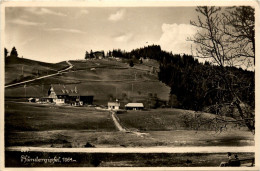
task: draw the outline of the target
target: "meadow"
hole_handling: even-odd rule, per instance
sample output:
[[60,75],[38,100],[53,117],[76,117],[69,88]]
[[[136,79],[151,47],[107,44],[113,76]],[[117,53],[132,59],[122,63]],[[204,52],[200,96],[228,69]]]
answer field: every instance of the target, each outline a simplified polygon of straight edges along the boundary
[[[115,98],[122,98],[122,96],[129,98],[133,98],[146,100],[149,94],[157,94],[158,98],[164,101],[168,101],[169,97],[170,88],[163,83],[159,82],[156,74],[152,74],[148,71],[144,70],[140,70],[134,67],[132,68],[128,66],[128,64],[116,61],[102,60],[91,60],[87,61],[70,61],[74,66],[72,70],[68,72],[62,74],[28,83],[27,83],[25,88],[24,85],[15,86],[5,89],[5,97],[8,98],[42,97],[46,97],[51,84],[75,84],[80,92],[85,93],[94,94],[94,103],[100,105],[107,105],[107,101],[109,101],[111,97],[115,100]],[[6,75],[10,74],[6,71]]]
[[[155,122],[149,127],[145,126],[146,129],[140,129],[140,126],[134,126],[142,123],[146,125],[146,121],[153,118],[156,110],[151,110],[151,114],[145,112],[145,119],[141,112],[136,111],[134,115],[130,112],[118,115],[123,126],[127,128],[131,132],[121,132],[117,130],[108,111],[99,111],[92,107],[82,107],[60,106],[6,101],[5,106],[5,133],[6,147],[11,146],[30,146],[53,147],[84,147],[88,142],[96,147],[144,147],[165,146],[169,147],[174,146],[237,146],[254,145],[254,136],[248,131],[241,129],[230,129],[221,133],[208,130],[192,130],[188,128],[184,129],[168,129],[171,122],[168,122],[168,127],[162,127],[160,122]],[[175,109],[166,113],[160,113],[156,118],[180,122],[173,115],[177,115]],[[128,118],[134,118],[135,121],[127,125],[125,120],[131,120]],[[137,134],[134,132],[140,132],[144,134]],[[172,117],[168,116],[172,113]]]

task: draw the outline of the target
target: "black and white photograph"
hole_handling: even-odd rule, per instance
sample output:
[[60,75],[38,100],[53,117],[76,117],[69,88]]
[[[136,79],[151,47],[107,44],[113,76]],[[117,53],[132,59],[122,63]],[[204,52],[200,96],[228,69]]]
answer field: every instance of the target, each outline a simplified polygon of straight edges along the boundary
[[197,168],[202,167],[224,169],[234,167],[255,170],[259,170],[259,160],[257,163],[257,142],[256,138],[259,134],[255,115],[257,99],[255,94],[257,65],[256,53],[260,54],[257,47],[259,28],[259,4],[254,1],[220,3],[214,2],[195,3],[191,1],[184,3],[158,2],[126,3],[114,1],[104,1],[63,4],[57,1],[53,3],[21,2],[2,2],[1,7],[1,87],[1,154],[2,168],[61,168],[71,167],[91,169],[98,168],[108,169],[112,168],[166,168]]

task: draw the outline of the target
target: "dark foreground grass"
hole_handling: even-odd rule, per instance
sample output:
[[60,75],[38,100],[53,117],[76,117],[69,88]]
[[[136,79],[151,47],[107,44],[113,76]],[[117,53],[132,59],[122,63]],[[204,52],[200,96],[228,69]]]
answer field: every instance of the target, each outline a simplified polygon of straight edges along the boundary
[[88,143],[93,145],[98,148],[102,147],[103,148],[134,147],[171,147],[182,146],[186,147],[195,146],[254,146],[254,137],[247,132],[243,131],[237,132],[224,132],[220,134],[210,131],[189,131],[185,130],[179,131],[154,131],[144,132],[147,133],[143,136],[139,136],[134,133],[128,133],[116,131],[115,132],[111,132],[84,130],[54,130],[50,131],[29,131],[9,132],[5,134],[6,142],[5,146],[23,146],[46,147],[54,147],[59,148],[63,147],[82,148]]
[[[30,152],[15,152],[5,151],[5,166],[8,167],[218,167],[221,162],[226,162],[228,161],[226,153],[186,153],[129,153],[76,153],[69,153],[65,152],[61,153]],[[237,153],[240,159],[245,159],[254,158],[254,153]],[[27,158],[34,159],[56,159],[54,163],[41,161],[43,162],[33,162],[28,160],[24,160]]]

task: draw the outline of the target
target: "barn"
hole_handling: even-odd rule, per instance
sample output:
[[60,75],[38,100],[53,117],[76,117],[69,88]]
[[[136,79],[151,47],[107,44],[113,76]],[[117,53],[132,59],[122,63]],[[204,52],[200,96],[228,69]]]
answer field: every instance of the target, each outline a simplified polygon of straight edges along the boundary
[[125,105],[126,110],[140,110],[144,109],[144,107],[143,103],[129,103]]
[[92,104],[94,96],[83,91],[78,90],[76,85],[66,85],[56,84],[52,84],[50,88],[49,87],[48,96],[49,98],[53,99],[53,102],[57,104],[70,104],[74,106],[81,106],[87,104]]

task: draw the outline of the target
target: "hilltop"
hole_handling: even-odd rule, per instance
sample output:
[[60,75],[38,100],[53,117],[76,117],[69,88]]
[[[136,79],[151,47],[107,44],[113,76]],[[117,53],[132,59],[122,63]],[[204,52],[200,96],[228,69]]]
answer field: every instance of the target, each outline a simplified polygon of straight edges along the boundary
[[41,76],[50,74],[55,73],[59,70],[63,69],[67,66],[66,62],[62,62],[54,64],[37,61],[24,58],[16,57],[7,57],[5,61],[5,85],[22,81],[27,80]]

